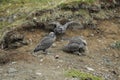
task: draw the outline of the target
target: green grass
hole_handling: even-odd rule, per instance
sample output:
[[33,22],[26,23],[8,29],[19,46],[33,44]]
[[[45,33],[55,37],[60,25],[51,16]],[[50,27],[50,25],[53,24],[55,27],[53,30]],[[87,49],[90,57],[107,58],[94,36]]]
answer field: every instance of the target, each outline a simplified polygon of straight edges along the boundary
[[64,7],[69,6],[73,6],[78,5],[83,2],[87,4],[91,4],[95,2],[97,0],[70,0],[72,1],[68,0],[66,2],[62,3],[59,5],[58,6]]
[[[23,13],[22,16],[21,16],[15,20],[15,22],[12,23],[9,23],[6,21],[6,22],[0,22],[0,29],[1,29],[4,27],[11,25],[11,24],[14,24],[19,21],[18,20],[22,22],[21,20],[24,20],[28,16],[28,14],[30,14],[32,12],[36,11],[36,10],[42,10],[42,9],[51,9],[58,6],[58,5],[66,4],[66,3],[70,3],[71,6],[73,4],[74,5],[74,2],[76,4],[80,2],[87,2],[87,3],[91,3],[96,0],[0,0],[0,17],[6,17],[16,13]],[[46,17],[44,17],[44,16],[42,17],[43,18],[43,21]],[[70,3],[70,2],[73,2],[73,3]],[[56,13],[56,16],[57,16],[57,13]],[[57,11],[58,12],[58,11]],[[25,14],[24,14],[25,13]],[[49,16],[48,16],[49,17]],[[20,23],[19,23],[20,24]]]
[[120,49],[120,41],[117,41],[110,46],[115,49]]
[[92,80],[105,80],[100,77],[94,76],[94,75],[83,72],[78,71],[78,70],[73,69],[68,71],[65,73],[65,76],[70,77],[76,77],[81,79],[79,80],[84,80],[88,78],[90,78]]

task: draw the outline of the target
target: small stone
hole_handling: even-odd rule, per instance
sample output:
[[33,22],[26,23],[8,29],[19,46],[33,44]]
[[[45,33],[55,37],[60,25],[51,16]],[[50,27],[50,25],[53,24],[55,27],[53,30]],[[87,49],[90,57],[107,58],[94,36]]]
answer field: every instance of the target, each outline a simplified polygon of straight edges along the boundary
[[59,66],[57,66],[57,69],[61,67]]
[[18,71],[14,68],[9,68],[8,73],[13,73]]
[[90,36],[94,37],[94,34],[90,34]]
[[52,47],[55,48],[56,46],[55,42],[54,44],[53,42]]
[[55,55],[55,59],[58,59],[59,57],[59,55]]
[[37,18],[35,17],[32,19],[37,20]]
[[18,62],[13,62],[10,64],[16,64]]
[[40,59],[40,62],[43,62],[43,59]]
[[86,70],[93,71],[94,71],[94,69],[89,67],[85,67],[88,69]]
[[41,76],[42,74],[43,73],[37,72],[36,71],[36,75]]

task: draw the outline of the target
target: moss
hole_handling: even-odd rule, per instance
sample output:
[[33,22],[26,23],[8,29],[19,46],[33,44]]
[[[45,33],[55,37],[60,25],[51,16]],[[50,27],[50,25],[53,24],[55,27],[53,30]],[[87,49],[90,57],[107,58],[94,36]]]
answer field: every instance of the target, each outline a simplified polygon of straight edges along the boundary
[[[6,27],[16,24],[14,25],[18,25],[21,24],[22,20],[26,18],[28,15],[29,14],[35,11],[35,10],[50,9],[57,8],[55,7],[61,3],[62,3],[64,4],[60,6],[64,6],[67,2],[68,3],[70,7],[72,4],[73,8],[75,5],[75,8],[79,6],[78,3],[82,1],[83,3],[83,0],[67,0],[63,1],[59,0],[52,1],[54,0],[0,0],[3,2],[0,2],[0,16],[4,18],[8,18],[10,16],[15,14],[16,16],[17,14],[17,18],[15,18],[14,22],[10,23],[9,24],[7,20],[2,22],[0,22],[0,29],[4,28],[2,27]],[[72,15],[72,14],[70,11],[69,14],[66,10],[66,13],[64,10],[64,14],[66,15],[61,14],[61,11],[57,10],[53,13],[52,14],[52,15],[47,13],[43,15],[43,16],[38,19],[42,19],[40,20],[45,21],[49,19],[49,18],[53,19],[53,18],[55,19],[60,17],[60,15],[62,15],[68,18],[68,17]],[[90,3],[95,0],[84,0],[84,1],[89,3],[90,1]],[[77,14],[79,14],[78,12]]]
[[120,41],[117,41],[110,46],[115,49],[120,49]]
[[67,71],[65,74],[65,76],[70,77],[76,77],[81,79],[79,80],[85,80],[89,78],[89,79],[94,80],[105,80],[100,77],[94,76],[94,75],[82,72],[81,72],[77,70],[72,69],[72,70]]
[[63,8],[71,7],[80,6],[78,5],[82,3],[91,4],[93,3],[97,0],[73,0],[70,2],[68,1],[60,4],[60,5],[57,6]]

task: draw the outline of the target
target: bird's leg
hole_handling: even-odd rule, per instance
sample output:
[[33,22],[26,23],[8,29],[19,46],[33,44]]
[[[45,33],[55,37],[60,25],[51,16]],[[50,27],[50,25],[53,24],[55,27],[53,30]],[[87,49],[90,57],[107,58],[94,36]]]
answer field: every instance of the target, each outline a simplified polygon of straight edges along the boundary
[[36,52],[32,52],[31,54],[36,57],[37,55],[37,53]]
[[81,56],[82,54],[78,51],[74,52],[73,53],[78,55]]
[[43,51],[45,54],[49,54],[47,50],[43,50]]
[[85,52],[86,48],[84,47],[82,48],[80,48],[79,51],[81,54],[81,55],[85,56],[86,55]]
[[82,52],[81,55],[86,56],[85,52]]

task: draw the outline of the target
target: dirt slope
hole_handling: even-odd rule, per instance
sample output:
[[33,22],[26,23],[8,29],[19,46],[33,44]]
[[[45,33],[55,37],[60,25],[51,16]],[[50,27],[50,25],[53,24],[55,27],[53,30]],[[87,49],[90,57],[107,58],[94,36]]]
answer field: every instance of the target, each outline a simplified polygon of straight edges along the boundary
[[[38,53],[38,57],[33,56],[31,53],[43,36],[45,36],[49,31],[42,29],[34,29],[30,31],[29,30],[25,30],[19,29],[18,32],[22,34],[24,34],[26,40],[28,40],[29,44],[25,46],[20,47],[16,49],[4,50],[0,50],[0,64],[1,62],[0,71],[0,80],[57,80],[80,80],[82,79],[71,77],[69,77],[65,76],[65,72],[69,70],[74,69],[78,70],[98,76],[102,77],[106,80],[120,80],[120,50],[115,48],[115,49],[110,47],[110,45],[114,43],[116,41],[120,41],[120,22],[119,13],[120,9],[119,7],[116,9],[106,10],[101,10],[106,13],[108,14],[104,15],[101,15],[102,12],[96,14],[93,13],[89,14],[89,13],[85,8],[85,12],[82,10],[79,15],[79,11],[73,12],[67,11],[61,10],[63,11],[58,11],[61,16],[65,15],[64,18],[66,19],[73,20],[81,22],[83,19],[83,23],[88,21],[91,20],[97,24],[96,28],[87,27],[83,29],[67,30],[66,34],[63,37],[66,39],[70,38],[74,36],[84,36],[88,44],[87,43],[88,50],[84,53],[86,53],[86,56],[80,56],[63,52],[61,49],[64,45],[68,43],[68,40],[61,40],[54,42],[55,46],[52,46],[49,50],[50,54],[46,55],[41,52]],[[53,17],[55,13],[44,13],[43,16],[34,15],[29,17],[30,18],[27,17],[28,20],[32,20],[33,18],[46,18],[47,15],[48,22],[52,19],[53,20],[59,20],[57,16]],[[32,27],[37,24],[29,23],[31,24],[30,25],[24,26],[21,27],[31,27],[31,25],[32,24]],[[114,15],[114,16],[111,17],[112,13],[114,10],[116,11]],[[109,14],[107,17],[105,16]],[[39,26],[39,24],[36,25]],[[82,16],[83,18],[80,17]],[[88,80],[90,79],[85,79]]]

